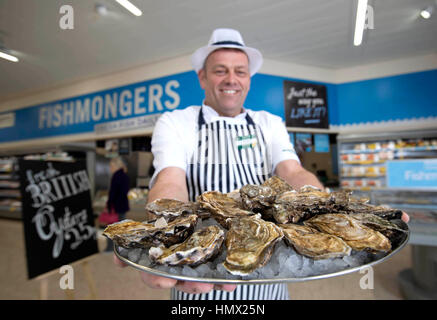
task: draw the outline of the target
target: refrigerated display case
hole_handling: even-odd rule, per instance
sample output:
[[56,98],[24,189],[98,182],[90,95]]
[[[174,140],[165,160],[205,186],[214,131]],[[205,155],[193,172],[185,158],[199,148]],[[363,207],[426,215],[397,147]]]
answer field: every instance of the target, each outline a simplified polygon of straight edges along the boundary
[[0,159],[0,217],[10,218],[15,219],[21,219],[21,203],[20,184],[18,174],[18,169],[17,158],[13,157],[4,157]]
[[409,226],[411,233],[409,242],[412,246],[413,268],[401,272],[399,279],[402,291],[407,298],[418,299],[434,299],[437,291],[437,272],[422,272],[424,268],[428,271],[430,265],[437,267],[437,130],[408,131],[373,134],[341,134],[337,136],[339,164],[340,186],[344,189],[351,189],[354,196],[368,198],[371,204],[382,205],[403,210],[410,216]]
[[366,135],[338,135],[340,181],[341,187],[356,190],[367,191],[387,188],[387,183],[386,174],[388,161],[407,159],[437,159],[437,132],[427,132],[413,133],[403,132],[394,134]]

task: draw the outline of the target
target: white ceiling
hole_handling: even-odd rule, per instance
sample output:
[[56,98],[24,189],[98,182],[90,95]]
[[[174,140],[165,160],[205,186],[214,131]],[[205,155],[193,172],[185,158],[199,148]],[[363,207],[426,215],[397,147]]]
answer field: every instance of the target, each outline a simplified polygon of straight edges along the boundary
[[[419,10],[429,5],[434,4],[436,0],[368,0],[374,9],[374,29],[366,31],[363,43],[360,47],[353,47],[353,37],[357,0],[145,0],[130,0],[143,11],[142,17],[135,17],[113,0],[0,0],[0,43],[11,50],[20,58],[19,64],[0,59],[0,102],[25,94],[142,65],[190,54],[197,48],[206,44],[213,29],[219,27],[231,27],[240,30],[247,45],[260,49],[266,59],[336,69],[437,52],[437,13],[427,20],[418,18]],[[59,27],[60,7],[64,4],[71,4],[74,10],[74,30],[63,30]],[[100,16],[93,10],[97,3],[106,5],[109,11],[107,16]]]

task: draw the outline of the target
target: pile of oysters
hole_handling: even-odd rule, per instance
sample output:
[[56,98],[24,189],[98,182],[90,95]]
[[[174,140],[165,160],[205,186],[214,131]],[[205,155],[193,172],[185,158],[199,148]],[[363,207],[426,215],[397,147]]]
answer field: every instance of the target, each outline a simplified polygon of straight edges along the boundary
[[[281,178],[273,176],[261,185],[245,185],[241,189],[225,194],[215,191],[206,192],[197,197],[196,202],[186,202],[170,199],[158,199],[146,205],[146,212],[150,220],[143,222],[124,220],[108,226],[102,233],[122,248],[146,248],[153,264],[172,266],[180,266],[185,265],[194,267],[212,260],[226,247],[226,257],[222,266],[231,274],[244,276],[267,264],[274,252],[277,244],[283,240],[299,254],[316,260],[348,256],[353,251],[367,251],[373,253],[389,253],[406,239],[409,227],[401,220],[402,211],[368,204],[368,200],[353,198],[349,190],[326,192],[310,186],[295,190]],[[199,221],[205,219],[214,219],[216,224],[201,228],[195,228]]]

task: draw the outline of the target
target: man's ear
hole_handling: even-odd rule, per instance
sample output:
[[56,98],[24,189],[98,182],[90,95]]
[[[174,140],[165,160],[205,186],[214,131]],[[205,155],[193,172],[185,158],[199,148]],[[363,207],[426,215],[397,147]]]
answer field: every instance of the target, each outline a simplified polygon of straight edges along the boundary
[[206,73],[204,69],[200,69],[202,70],[199,70],[197,74],[201,88],[204,89],[205,89]]

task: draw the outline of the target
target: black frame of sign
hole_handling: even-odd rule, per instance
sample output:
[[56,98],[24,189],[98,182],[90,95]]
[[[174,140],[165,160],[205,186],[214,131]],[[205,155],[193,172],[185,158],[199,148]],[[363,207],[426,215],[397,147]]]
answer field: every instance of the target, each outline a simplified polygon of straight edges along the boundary
[[68,162],[31,160],[19,159],[20,175],[20,188],[22,199],[22,208],[26,250],[28,278],[30,279],[81,259],[99,252],[98,251],[90,191],[91,187],[86,168],[85,161]]
[[283,84],[284,94],[284,107],[286,123],[286,127],[324,128],[329,128],[327,89],[325,85],[306,82],[284,80]]

